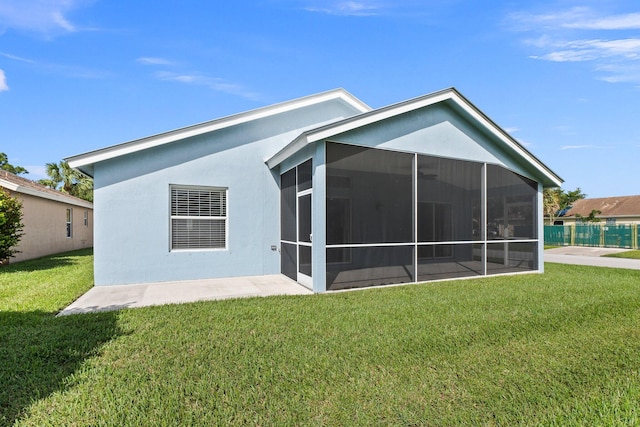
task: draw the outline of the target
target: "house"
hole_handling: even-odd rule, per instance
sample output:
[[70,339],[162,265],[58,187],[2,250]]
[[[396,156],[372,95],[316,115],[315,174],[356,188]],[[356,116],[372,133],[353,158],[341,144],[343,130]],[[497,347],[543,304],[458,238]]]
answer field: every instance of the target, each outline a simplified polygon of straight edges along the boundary
[[555,225],[570,225],[580,221],[580,217],[588,217],[594,210],[595,218],[607,225],[613,225],[636,224],[640,223],[640,194],[633,196],[623,196],[599,198],[587,198],[575,201],[570,208],[566,210],[554,221]]
[[9,261],[14,262],[26,260],[57,253],[89,247],[93,247],[93,204],[84,200],[51,189],[35,182],[0,169],[0,186],[8,191],[12,197],[17,197],[22,204],[23,220],[23,235],[17,247],[18,252]]
[[281,273],[318,293],[338,289],[464,277],[543,271],[542,188],[561,185],[561,179],[457,91],[451,88],[374,110],[341,88],[70,157],[69,164],[94,178],[95,230],[95,285],[106,285],[276,274]]

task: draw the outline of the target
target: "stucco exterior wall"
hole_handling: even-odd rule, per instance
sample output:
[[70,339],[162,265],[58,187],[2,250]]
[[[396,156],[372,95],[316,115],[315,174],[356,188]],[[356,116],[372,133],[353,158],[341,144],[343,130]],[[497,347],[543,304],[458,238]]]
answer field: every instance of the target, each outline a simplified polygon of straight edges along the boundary
[[[22,238],[17,248],[20,252],[10,259],[12,263],[57,253],[91,247],[93,246],[93,209],[77,206],[25,194],[12,192],[12,196],[16,196],[22,202],[23,222],[24,226]],[[67,209],[72,209],[72,236],[67,238]],[[86,211],[88,218],[88,224],[84,226],[84,217]]]
[[[356,112],[343,107],[317,105],[263,120],[259,120],[98,163],[94,167],[94,207],[96,211],[96,222],[94,255],[95,261],[94,277],[96,285],[106,285],[185,280],[253,275],[274,274],[280,273],[279,174],[266,166],[265,160],[306,129],[326,121],[351,115]],[[170,217],[169,198],[171,185],[183,185],[227,188],[228,247],[224,249],[175,251],[170,249]]]
[[531,179],[536,176],[521,163],[514,160],[513,156],[506,152],[499,142],[494,141],[471,123],[463,118],[445,104],[437,104],[366,126],[332,137],[330,141],[416,153],[499,165],[505,167]]

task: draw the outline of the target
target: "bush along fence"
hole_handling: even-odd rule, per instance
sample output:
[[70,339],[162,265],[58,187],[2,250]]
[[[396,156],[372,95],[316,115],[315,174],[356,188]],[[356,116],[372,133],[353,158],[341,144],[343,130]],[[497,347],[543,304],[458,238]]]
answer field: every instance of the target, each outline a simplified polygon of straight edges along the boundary
[[639,249],[639,229],[638,224],[612,225],[599,224],[577,224],[573,225],[544,225],[544,243],[547,245],[568,246],[566,245],[579,246],[607,247],[618,248]]

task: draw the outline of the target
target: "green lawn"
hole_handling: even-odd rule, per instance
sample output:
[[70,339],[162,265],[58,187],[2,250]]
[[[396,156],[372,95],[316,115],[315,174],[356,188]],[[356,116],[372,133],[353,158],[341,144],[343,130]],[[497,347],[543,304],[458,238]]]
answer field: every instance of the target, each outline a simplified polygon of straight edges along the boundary
[[[112,426],[231,425],[640,425],[640,271],[548,264],[544,275],[523,275],[446,282],[321,295],[256,298],[134,309],[117,312],[53,318],[60,305],[34,301],[28,306],[10,301],[17,296],[2,297],[0,340],[0,408],[4,425],[107,425]],[[59,281],[60,292],[67,292],[68,281],[91,257],[71,256],[55,275],[69,274]],[[24,272],[0,271],[0,289],[13,282],[12,276]]]
[[640,250],[630,250],[628,251],[615,253],[611,254],[603,255],[603,256],[620,258],[635,259],[640,259]]

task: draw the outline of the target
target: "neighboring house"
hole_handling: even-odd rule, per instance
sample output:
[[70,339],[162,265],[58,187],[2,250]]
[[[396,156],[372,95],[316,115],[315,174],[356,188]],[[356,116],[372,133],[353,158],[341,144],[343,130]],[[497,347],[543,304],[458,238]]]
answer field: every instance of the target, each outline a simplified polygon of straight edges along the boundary
[[640,194],[633,196],[626,196],[582,199],[574,202],[571,207],[563,212],[561,216],[558,216],[554,222],[555,225],[569,225],[580,221],[579,216],[588,217],[592,211],[601,211],[594,216],[600,221],[609,225],[635,224],[640,223]]
[[22,261],[56,253],[89,247],[93,247],[93,204],[89,202],[49,188],[30,180],[17,176],[6,171],[0,170],[0,186],[9,191],[12,196],[17,198],[22,202],[23,224],[23,235],[17,248],[19,252],[10,258],[10,262]]
[[95,230],[95,285],[104,285],[274,274],[282,273],[317,292],[345,288],[497,274],[543,271],[543,243],[542,188],[560,186],[560,178],[453,88],[374,110],[341,88],[71,157],[69,164],[94,178],[94,202],[98,220]]

